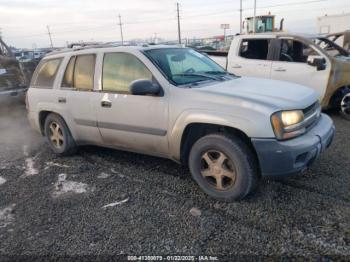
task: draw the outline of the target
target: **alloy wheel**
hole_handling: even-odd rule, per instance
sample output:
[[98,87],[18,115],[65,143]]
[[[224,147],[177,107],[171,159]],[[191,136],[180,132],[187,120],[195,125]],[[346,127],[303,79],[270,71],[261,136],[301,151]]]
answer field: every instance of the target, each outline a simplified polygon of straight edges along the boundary
[[236,169],[232,161],[223,153],[219,151],[215,151],[211,150],[206,152],[202,155],[201,162],[201,174],[210,186],[215,188],[217,190],[222,191],[226,191],[233,187],[236,181]]
[[58,149],[62,148],[62,147],[64,143],[64,137],[62,131],[62,130],[59,124],[55,122],[51,122],[49,126],[49,138],[54,146]]
[[341,103],[341,110],[344,115],[350,116],[350,92],[349,94],[345,95],[342,100]]

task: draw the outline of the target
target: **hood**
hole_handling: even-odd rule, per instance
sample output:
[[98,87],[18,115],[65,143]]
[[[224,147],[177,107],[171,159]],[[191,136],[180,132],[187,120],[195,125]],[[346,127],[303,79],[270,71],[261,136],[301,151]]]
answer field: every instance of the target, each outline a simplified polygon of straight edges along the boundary
[[214,95],[236,98],[260,104],[276,110],[303,109],[309,106],[317,101],[318,95],[315,91],[307,87],[292,83],[281,81],[265,79],[244,77],[211,85],[199,87],[197,91]]

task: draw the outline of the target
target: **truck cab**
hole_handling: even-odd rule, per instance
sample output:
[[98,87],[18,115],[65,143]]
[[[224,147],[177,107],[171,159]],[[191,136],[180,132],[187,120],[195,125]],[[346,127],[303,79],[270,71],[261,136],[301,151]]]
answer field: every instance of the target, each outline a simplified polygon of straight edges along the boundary
[[[318,36],[296,35],[284,33],[270,33],[268,34],[240,35],[234,38],[227,59],[227,71],[240,76],[250,76],[291,82],[307,86],[315,90],[318,94],[323,108],[334,107],[339,108],[341,113],[345,118],[350,119],[350,77],[349,73],[350,69],[350,54],[344,49],[328,39],[323,37]],[[218,60],[213,58],[224,66],[222,59]]]

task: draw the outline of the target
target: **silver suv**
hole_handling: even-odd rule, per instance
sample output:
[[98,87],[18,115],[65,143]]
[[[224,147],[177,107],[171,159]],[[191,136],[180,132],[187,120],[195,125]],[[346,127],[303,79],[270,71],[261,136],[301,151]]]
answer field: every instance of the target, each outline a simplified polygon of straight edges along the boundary
[[167,158],[189,166],[192,176],[203,190],[212,197],[226,201],[242,199],[252,191],[261,176],[282,176],[297,173],[306,169],[331,143],[335,130],[332,120],[321,112],[317,94],[311,89],[291,83],[253,78],[242,78],[228,73],[206,56],[187,48],[163,46],[151,46],[147,47],[113,47],[72,49],[50,54],[41,61],[34,74],[27,98],[29,118],[32,125],[45,136],[50,147],[57,155],[67,155],[76,152],[77,146],[90,144],[147,154]]

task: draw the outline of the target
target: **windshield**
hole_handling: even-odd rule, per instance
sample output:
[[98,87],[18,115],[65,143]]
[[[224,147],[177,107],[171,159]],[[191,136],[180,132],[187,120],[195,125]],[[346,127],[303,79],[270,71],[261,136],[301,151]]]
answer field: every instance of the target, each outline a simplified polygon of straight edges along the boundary
[[326,38],[316,38],[312,41],[316,44],[329,54],[329,55],[333,57],[342,56],[349,56],[350,54],[344,49],[332,41]]
[[164,48],[160,49],[154,49],[145,51],[145,53],[153,63],[155,63],[167,78],[176,85],[180,85],[196,83],[204,81],[214,81],[219,80],[217,75],[225,75],[226,71],[208,57],[189,48]]

